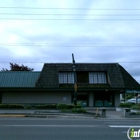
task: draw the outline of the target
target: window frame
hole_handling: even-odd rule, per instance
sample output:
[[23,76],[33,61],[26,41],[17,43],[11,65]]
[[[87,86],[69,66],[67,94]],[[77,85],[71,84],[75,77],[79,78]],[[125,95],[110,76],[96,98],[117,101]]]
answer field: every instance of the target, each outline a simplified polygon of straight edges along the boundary
[[59,72],[58,76],[59,84],[74,84],[74,73],[72,72]]
[[98,71],[93,72],[92,70],[90,73],[89,71],[89,84],[107,84],[108,82],[107,77],[107,73],[103,71],[98,72]]

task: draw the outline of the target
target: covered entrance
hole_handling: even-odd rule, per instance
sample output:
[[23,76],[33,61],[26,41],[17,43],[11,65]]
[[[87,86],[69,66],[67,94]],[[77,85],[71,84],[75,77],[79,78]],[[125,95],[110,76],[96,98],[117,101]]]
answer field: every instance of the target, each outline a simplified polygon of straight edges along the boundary
[[114,105],[114,94],[111,93],[113,92],[105,91],[98,91],[100,92],[96,92],[94,95],[94,106],[97,107],[113,107]]

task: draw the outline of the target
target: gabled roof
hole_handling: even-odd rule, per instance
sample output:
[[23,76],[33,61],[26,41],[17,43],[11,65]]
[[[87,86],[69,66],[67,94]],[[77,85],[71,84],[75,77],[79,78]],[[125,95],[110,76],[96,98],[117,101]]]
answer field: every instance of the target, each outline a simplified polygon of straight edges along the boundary
[[0,72],[0,87],[35,87],[35,84],[40,74],[40,72],[36,72],[22,71],[7,71],[9,72],[5,71],[7,72]]
[[[140,86],[138,82],[120,65],[117,63],[76,63],[75,66],[77,72],[80,71],[105,71],[107,74],[109,87],[112,88],[126,88],[130,89],[130,88],[134,89],[136,88],[140,88]],[[36,87],[43,88],[59,88],[59,84],[58,73],[60,71],[73,71],[73,67],[72,63],[45,63],[39,78],[36,84]]]

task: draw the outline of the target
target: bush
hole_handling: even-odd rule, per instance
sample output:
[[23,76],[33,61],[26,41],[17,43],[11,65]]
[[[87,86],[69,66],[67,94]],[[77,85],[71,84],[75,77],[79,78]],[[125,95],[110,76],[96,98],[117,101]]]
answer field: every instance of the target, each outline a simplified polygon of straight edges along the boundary
[[67,112],[67,109],[65,108],[60,110],[62,111],[60,112]]
[[81,108],[82,107],[81,104],[77,104],[76,107],[77,108]]
[[71,109],[75,108],[75,105],[73,104],[68,104],[67,107],[67,109]]
[[80,108],[76,111],[80,113],[85,113],[86,111],[86,109],[82,108]]
[[76,113],[77,111],[76,107],[75,109],[74,107],[72,110],[73,113]]
[[135,109],[140,110],[140,104],[135,104],[137,105],[133,105],[132,104],[131,109]]
[[49,107],[49,105],[45,104],[43,105],[36,105],[35,108],[38,109],[48,109]]
[[74,108],[73,107],[72,112],[77,113],[85,113],[87,111],[83,108]]
[[7,108],[14,109],[23,109],[24,107],[24,105],[18,104],[0,104],[0,108],[5,108],[9,109]]
[[24,107],[26,109],[31,109],[33,107],[29,105]]
[[57,105],[55,104],[44,104],[40,105],[36,105],[35,108],[38,109],[56,109],[57,107]]
[[57,108],[57,104],[49,104],[49,108],[52,109],[56,109]]
[[68,105],[64,104],[59,104],[58,103],[57,108],[61,110],[66,110],[68,107]]
[[124,107],[129,108],[134,104],[130,103],[120,103],[119,107],[123,107],[126,108]]
[[57,108],[61,110],[66,109],[64,110],[68,109],[79,108],[81,108],[81,106],[82,105],[78,104],[76,106],[73,104],[59,104],[58,103]]
[[18,104],[17,104],[10,104],[9,103],[8,108],[21,108],[19,109],[24,108],[24,105]]
[[0,104],[0,108],[7,108],[8,105],[4,104]]

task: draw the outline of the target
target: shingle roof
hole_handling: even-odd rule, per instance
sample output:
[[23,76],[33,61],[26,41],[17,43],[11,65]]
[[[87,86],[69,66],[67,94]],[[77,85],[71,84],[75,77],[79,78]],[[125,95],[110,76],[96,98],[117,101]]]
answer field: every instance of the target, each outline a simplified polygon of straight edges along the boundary
[[40,72],[36,72],[22,71],[9,71],[11,72],[7,71],[9,72],[0,72],[0,87],[35,87],[35,84],[40,74]]
[[124,86],[125,87],[132,87],[136,88],[139,87],[140,89],[140,85],[127,71],[121,66],[119,66],[119,67],[121,74]]
[[[76,63],[75,68],[76,66],[76,71],[103,71],[107,72],[108,80],[110,88],[140,88],[140,86],[138,82],[120,65],[117,63]],[[58,73],[60,71],[73,71],[72,67],[72,63],[45,63],[39,78],[37,82],[36,87],[42,88],[40,87],[47,88],[59,88]]]
[[[61,88],[59,84],[58,73],[60,71],[73,71],[72,67],[72,63],[45,63],[43,68],[42,71],[43,72],[38,72],[20,71],[0,72],[0,87],[16,87],[14,88],[22,87],[26,87],[47,88]],[[139,88],[140,90],[140,86],[139,84],[123,67],[117,63],[76,63],[76,71],[105,71],[107,74],[108,80],[108,84],[105,86],[112,88],[123,88],[132,89]],[[100,88],[106,85],[97,85],[93,86],[92,84],[92,88]],[[89,85],[86,86],[89,87]]]

